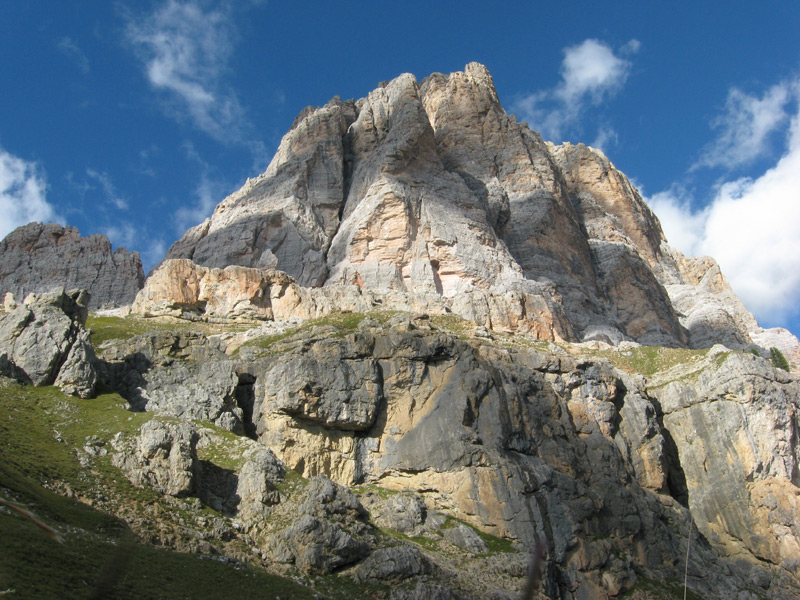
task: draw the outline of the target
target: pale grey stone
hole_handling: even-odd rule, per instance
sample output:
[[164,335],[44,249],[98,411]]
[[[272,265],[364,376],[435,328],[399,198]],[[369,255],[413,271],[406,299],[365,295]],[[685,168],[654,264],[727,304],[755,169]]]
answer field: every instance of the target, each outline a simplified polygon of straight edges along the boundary
[[121,468],[134,485],[150,487],[164,494],[179,497],[190,495],[197,491],[200,471],[196,450],[197,434],[191,425],[185,422],[166,422],[151,420],[142,425],[132,450],[119,452],[112,459],[115,466]]
[[48,292],[55,287],[87,289],[92,296],[88,306],[91,311],[108,306],[120,306],[130,304],[143,284],[144,275],[139,254],[122,248],[113,251],[110,243],[106,236],[98,234],[82,238],[76,228],[52,224],[30,223],[11,232],[0,243],[0,293],[11,292],[17,298],[24,298],[27,294]]
[[393,583],[431,572],[431,566],[427,558],[416,548],[404,544],[374,551],[354,570],[353,579],[358,583],[370,582],[375,583]]
[[218,343],[199,333],[158,331],[139,335],[127,340],[112,342],[103,348],[102,380],[126,398],[134,410],[159,412],[186,419],[207,420],[232,431],[239,432],[243,431],[242,414],[236,403],[236,390],[238,379],[232,362],[222,350]]
[[488,547],[485,541],[471,528],[459,522],[455,527],[445,528],[441,530],[445,539],[457,546],[474,554],[483,554],[488,552]]
[[61,288],[39,296],[29,294],[25,304],[17,306],[13,311],[0,316],[0,372],[22,382],[38,386],[57,384],[67,393],[88,397],[93,396],[97,377],[93,351],[89,341],[88,333],[83,327],[87,317],[88,295],[82,291],[66,292]]

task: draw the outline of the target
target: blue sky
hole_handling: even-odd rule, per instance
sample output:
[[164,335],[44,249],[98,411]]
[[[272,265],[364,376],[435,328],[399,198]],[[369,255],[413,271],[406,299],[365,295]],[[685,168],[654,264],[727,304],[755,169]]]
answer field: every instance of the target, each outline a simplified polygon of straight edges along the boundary
[[800,333],[800,5],[796,2],[507,2],[491,8],[484,2],[316,2],[165,0],[126,2],[5,0],[0,9],[0,236],[30,220],[57,221],[75,226],[84,234],[106,233],[116,245],[140,251],[147,270],[188,227],[202,221],[220,200],[264,169],[296,114],[307,105],[322,105],[332,97],[357,98],[405,71],[422,78],[433,72],[452,72],[475,60],[490,68],[503,105],[549,139],[598,146],[633,180],[660,216],[670,242],[689,254],[709,254],[718,259],[731,284],[764,326],[783,326]]

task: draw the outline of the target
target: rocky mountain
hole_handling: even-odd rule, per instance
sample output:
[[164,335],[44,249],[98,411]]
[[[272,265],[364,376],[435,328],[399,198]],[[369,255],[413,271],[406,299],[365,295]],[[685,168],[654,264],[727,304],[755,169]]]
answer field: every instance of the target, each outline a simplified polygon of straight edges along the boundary
[[11,232],[0,243],[0,296],[11,293],[19,303],[30,293],[40,293],[47,292],[56,287],[87,290],[90,294],[89,309],[94,310],[104,307],[116,307],[130,304],[143,285],[144,275],[139,254],[122,248],[113,251],[110,243],[106,236],[98,234],[82,238],[77,228],[50,224],[30,223]]
[[[473,62],[462,72],[431,75],[420,83],[411,75],[402,75],[355,102],[334,99],[322,108],[303,110],[283,140],[267,171],[221,202],[208,220],[190,230],[169,250],[165,259],[184,258],[204,267],[223,268],[231,265],[282,270],[304,287],[355,286],[369,292],[390,291],[397,296],[437,297],[440,304],[467,318],[491,312],[487,307],[499,301],[504,310],[524,315],[522,326],[550,337],[572,341],[601,340],[613,343],[628,340],[654,345],[708,347],[719,341],[733,348],[749,347],[759,326],[734,295],[712,258],[688,259],[667,245],[659,224],[634,187],[601,152],[582,145],[553,146],[502,109],[488,70]],[[787,339],[784,349],[791,351],[793,342]]]
[[[97,543],[120,549],[103,569],[87,563],[74,597],[84,597],[88,580],[123,597],[140,597],[143,578],[126,576],[147,544],[218,559],[238,570],[237,582],[258,573],[270,577],[251,597],[434,599],[681,599],[800,599],[800,379],[769,361],[769,348],[780,347],[794,364],[800,343],[785,330],[763,330],[732,292],[714,259],[685,257],[667,244],[657,219],[625,176],[600,152],[582,145],[554,146],[503,111],[487,69],[473,62],[462,72],[417,79],[404,74],[357,101],[333,101],[300,113],[266,172],[220,203],[209,220],[187,231],[148,278],[125,317],[89,314],[85,292],[57,290],[0,312],[0,429],[9,458],[0,462],[0,493],[48,509],[76,557],[99,554]],[[77,515],[36,490],[40,484],[124,520],[119,527],[139,543],[128,547],[114,528],[91,530],[72,524]],[[0,588],[35,590],[32,578],[0,570]],[[2,510],[0,531],[18,531]],[[162,577],[166,584],[182,578],[175,569]],[[71,581],[70,574],[52,570],[57,581]]]

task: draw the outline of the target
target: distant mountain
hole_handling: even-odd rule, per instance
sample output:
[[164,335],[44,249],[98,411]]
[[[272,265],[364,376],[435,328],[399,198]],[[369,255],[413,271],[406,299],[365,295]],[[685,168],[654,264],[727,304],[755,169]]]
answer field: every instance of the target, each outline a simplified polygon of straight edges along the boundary
[[19,303],[30,293],[48,292],[55,287],[89,290],[91,297],[88,308],[95,310],[104,307],[120,306],[130,304],[143,285],[144,275],[138,252],[129,252],[123,247],[112,252],[111,244],[106,236],[97,234],[82,238],[77,228],[51,224],[30,223],[11,232],[0,243],[0,298],[10,291]]

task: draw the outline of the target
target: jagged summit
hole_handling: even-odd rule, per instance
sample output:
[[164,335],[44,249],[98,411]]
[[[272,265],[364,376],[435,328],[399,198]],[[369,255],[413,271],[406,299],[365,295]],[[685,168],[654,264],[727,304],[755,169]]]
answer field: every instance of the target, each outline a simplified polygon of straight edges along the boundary
[[267,171],[221,202],[210,218],[185,233],[169,250],[165,259],[186,258],[201,266],[223,268],[230,265],[283,270],[304,287],[354,285],[364,290],[437,296],[448,309],[471,318],[501,297],[503,306],[545,322],[553,337],[574,341],[598,339],[614,343],[627,339],[654,345],[707,347],[716,341],[743,348],[752,342],[749,332],[758,326],[732,293],[722,278],[716,287],[697,287],[706,272],[719,270],[713,261],[687,259],[667,245],[659,223],[629,180],[599,151],[583,145],[551,145],[502,108],[489,71],[478,63],[469,63],[462,72],[433,74],[419,82],[412,74],[403,74],[357,101],[333,100],[321,108],[305,108],[283,139]]
[[0,297],[10,292],[21,303],[28,294],[48,292],[57,287],[68,289],[82,288],[90,292],[89,309],[127,305],[133,301],[144,282],[144,273],[138,252],[128,252],[124,247],[112,251],[112,245],[105,235],[98,234],[82,237],[77,229],[53,223],[46,225],[34,222],[17,228],[0,241]]

